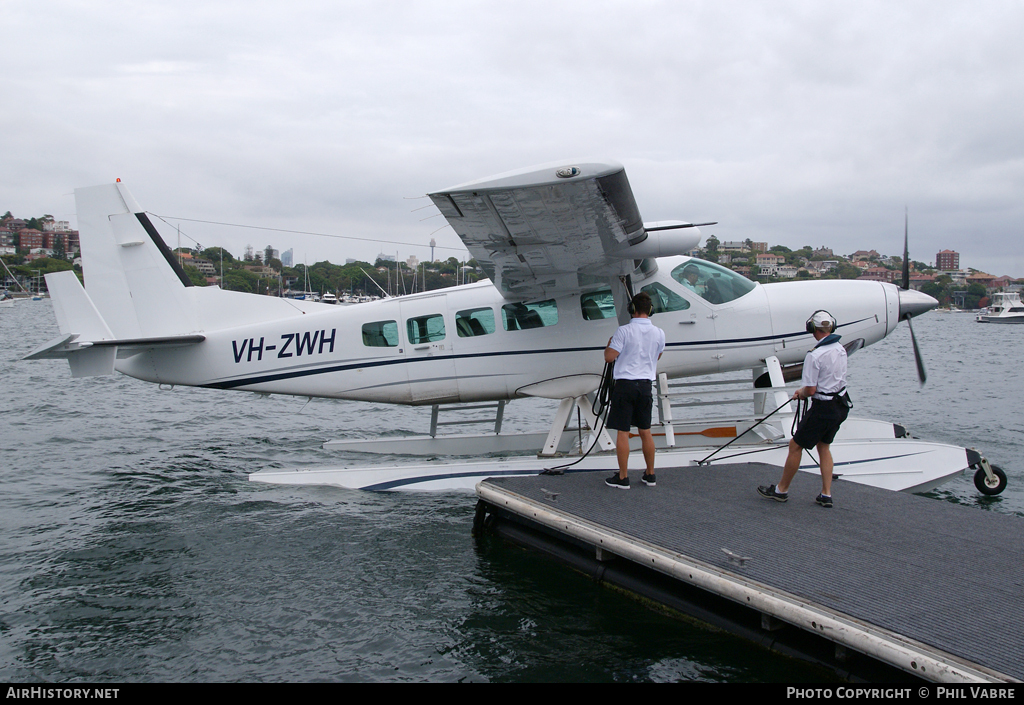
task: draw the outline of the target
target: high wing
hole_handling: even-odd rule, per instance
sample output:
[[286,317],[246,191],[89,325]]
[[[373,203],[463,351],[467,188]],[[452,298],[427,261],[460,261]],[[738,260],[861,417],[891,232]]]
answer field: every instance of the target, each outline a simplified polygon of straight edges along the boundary
[[685,253],[700,243],[700,233],[694,225],[678,221],[665,221],[644,226],[623,166],[616,163],[571,163],[561,162],[527,168],[455,186],[428,195],[505,298],[510,299],[540,298],[566,292],[585,290],[634,271],[639,260]]

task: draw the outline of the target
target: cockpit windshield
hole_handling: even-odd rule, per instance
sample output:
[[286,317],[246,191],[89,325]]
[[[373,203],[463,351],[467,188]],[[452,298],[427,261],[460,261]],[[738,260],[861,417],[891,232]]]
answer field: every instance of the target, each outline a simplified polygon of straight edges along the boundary
[[740,274],[713,263],[697,259],[693,259],[672,269],[671,277],[712,304],[720,304],[730,302],[743,296],[755,287],[755,283]]

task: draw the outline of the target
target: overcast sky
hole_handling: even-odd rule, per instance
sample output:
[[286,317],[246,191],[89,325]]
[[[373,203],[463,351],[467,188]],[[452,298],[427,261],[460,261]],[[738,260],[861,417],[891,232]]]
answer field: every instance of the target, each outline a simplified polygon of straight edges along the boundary
[[594,157],[624,163],[644,220],[720,221],[703,232],[725,240],[750,239],[795,247],[825,245],[844,255],[861,248],[901,254],[905,206],[910,212],[911,258],[931,263],[941,248],[961,252],[961,266],[1024,277],[1024,2],[613,2],[544,0],[540,2],[303,2],[105,2],[94,0],[4,0],[0,127],[0,208],[23,218],[48,213],[75,224],[73,188],[123,179],[145,210],[167,217],[172,226],[156,223],[174,247],[174,225],[205,246],[222,245],[240,256],[245,245],[294,250],[296,261],[372,259],[381,251],[426,258],[430,250],[418,247],[214,226],[176,220],[170,216],[414,243],[438,242],[437,257],[465,255],[457,238],[421,196],[431,190],[538,163]]

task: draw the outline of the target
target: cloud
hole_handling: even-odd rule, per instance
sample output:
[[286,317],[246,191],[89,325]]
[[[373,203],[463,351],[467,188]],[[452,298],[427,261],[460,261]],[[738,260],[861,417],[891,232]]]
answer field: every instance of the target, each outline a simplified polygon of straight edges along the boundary
[[[0,118],[5,170],[0,179],[3,209],[26,214],[60,211],[61,195],[78,186],[124,177],[144,205],[157,212],[305,230],[428,242],[437,224],[411,212],[409,196],[530,164],[594,154],[625,163],[644,217],[720,220],[719,238],[769,240],[793,247],[823,243],[840,252],[864,248],[896,253],[901,247],[903,210],[910,208],[915,259],[931,259],[940,248],[958,249],[966,266],[1017,268],[1004,273],[1024,276],[1019,251],[1024,145],[1018,122],[1024,108],[1024,52],[1016,37],[1024,9],[1012,1],[970,6],[949,2],[874,3],[637,2],[350,2],[337,4],[156,2],[132,5],[43,0],[5,5],[8,69],[0,79],[9,108]],[[314,257],[374,256],[369,245],[272,233],[265,238],[282,250],[299,243]],[[254,235],[209,229],[202,236],[237,251]],[[458,245],[449,228],[434,237]]]

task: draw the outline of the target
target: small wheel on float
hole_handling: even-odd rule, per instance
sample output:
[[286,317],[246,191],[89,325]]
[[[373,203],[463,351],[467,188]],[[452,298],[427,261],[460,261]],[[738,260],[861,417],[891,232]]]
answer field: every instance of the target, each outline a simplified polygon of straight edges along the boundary
[[1007,484],[1007,479],[1003,470],[995,465],[991,466],[994,477],[989,480],[983,468],[978,468],[974,476],[974,482],[977,489],[982,493],[986,495],[998,495],[1004,490]]

